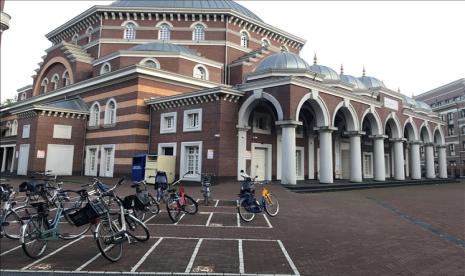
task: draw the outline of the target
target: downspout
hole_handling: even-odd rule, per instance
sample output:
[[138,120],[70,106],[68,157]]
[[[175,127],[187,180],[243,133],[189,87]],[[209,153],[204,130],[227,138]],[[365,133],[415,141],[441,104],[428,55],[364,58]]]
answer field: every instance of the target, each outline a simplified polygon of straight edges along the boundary
[[87,115],[84,120],[84,128],[83,143],[83,147],[82,152],[83,150],[81,165],[81,176],[84,176],[85,172],[85,165],[86,155],[85,157],[86,149],[86,142],[87,124]]
[[148,147],[147,154],[150,154],[151,144],[152,144],[151,139],[152,123],[152,105],[150,105],[149,108],[149,125],[148,142]]
[[228,44],[228,36],[229,38],[228,29],[229,25],[228,22],[228,18],[227,16],[225,21],[226,25],[226,30],[225,47],[225,56],[224,67],[223,84],[229,84],[228,75],[229,75],[228,71]]

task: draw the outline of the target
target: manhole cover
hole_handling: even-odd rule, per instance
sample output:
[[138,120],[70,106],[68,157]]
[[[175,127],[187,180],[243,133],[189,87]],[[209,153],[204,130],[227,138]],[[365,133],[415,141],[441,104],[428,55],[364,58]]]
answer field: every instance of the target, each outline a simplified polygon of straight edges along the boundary
[[210,226],[213,227],[221,227],[224,225],[220,223],[211,223]]
[[52,266],[51,264],[41,263],[39,264],[38,264],[29,268],[29,269],[34,270],[51,270]]
[[197,266],[192,269],[192,272],[196,273],[200,272],[205,273],[213,273],[214,271],[214,266]]

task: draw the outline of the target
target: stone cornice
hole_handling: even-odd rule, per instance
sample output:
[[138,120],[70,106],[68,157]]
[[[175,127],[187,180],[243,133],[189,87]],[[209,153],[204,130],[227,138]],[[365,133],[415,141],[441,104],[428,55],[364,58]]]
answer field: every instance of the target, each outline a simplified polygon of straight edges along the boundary
[[9,29],[9,21],[11,20],[11,16],[8,14],[2,11],[0,14],[0,22],[1,26],[0,29],[2,33],[5,30]]

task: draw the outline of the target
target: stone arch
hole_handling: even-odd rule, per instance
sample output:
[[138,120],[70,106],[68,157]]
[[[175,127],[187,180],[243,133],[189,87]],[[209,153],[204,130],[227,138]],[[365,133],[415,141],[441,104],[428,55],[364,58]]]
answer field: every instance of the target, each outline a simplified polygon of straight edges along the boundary
[[433,140],[435,145],[444,145],[445,143],[445,137],[442,131],[442,129],[438,124],[433,131]]
[[335,126],[336,116],[339,111],[343,113],[346,120],[347,126],[347,130],[350,131],[359,131],[360,129],[360,123],[359,123],[357,114],[355,110],[351,104],[346,102],[347,101],[342,101],[335,107],[332,122],[332,126]]
[[51,59],[42,67],[41,73],[37,76],[33,90],[33,96],[36,96],[40,94],[40,87],[41,81],[44,76],[50,67],[56,63],[60,63],[65,67],[69,74],[71,83],[75,83],[74,78],[74,77],[71,65],[68,60],[62,57],[55,57]]
[[241,106],[239,110],[238,117],[238,125],[243,127],[248,126],[248,122],[250,115],[254,108],[258,103],[260,99],[264,99],[271,103],[271,104],[275,109],[277,116],[277,120],[279,121],[283,120],[284,117],[282,108],[278,100],[270,94],[262,91],[261,92],[252,94]]
[[415,141],[419,140],[419,138],[417,128],[414,120],[410,117],[405,121],[403,129],[404,131],[404,137],[406,133],[407,134],[408,134],[409,141]]
[[316,115],[317,126],[319,127],[324,126],[329,126],[330,124],[330,117],[328,109],[325,103],[321,97],[314,92],[310,92],[302,97],[297,107],[295,116],[296,120],[298,120],[300,112],[304,103],[308,101],[310,104],[314,109],[317,114]]
[[360,121],[360,127],[362,131],[364,119],[367,118],[373,135],[382,135],[384,132],[383,126],[381,122],[381,120],[378,114],[375,110],[371,108],[367,108],[363,114]]
[[419,137],[423,142],[428,143],[432,142],[433,141],[431,131],[427,123],[425,122],[420,126],[419,131]]
[[402,133],[403,134],[402,130],[400,126],[401,126],[400,122],[398,118],[394,112],[391,112],[387,117],[384,126],[385,133],[388,127],[389,126],[391,130],[392,137],[389,138],[401,138],[403,137]]

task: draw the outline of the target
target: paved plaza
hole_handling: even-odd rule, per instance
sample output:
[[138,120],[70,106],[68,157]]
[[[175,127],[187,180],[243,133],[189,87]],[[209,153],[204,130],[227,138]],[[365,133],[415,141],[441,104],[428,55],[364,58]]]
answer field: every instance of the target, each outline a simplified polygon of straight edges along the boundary
[[[176,225],[171,223],[163,205],[161,214],[145,217],[146,223],[150,229],[151,239],[144,243],[124,244],[123,259],[114,264],[101,257],[90,232],[75,241],[51,241],[43,257],[34,261],[24,254],[17,241],[1,239],[0,274],[11,275],[18,271],[53,271],[62,275],[95,272],[131,272],[142,275],[203,275],[207,273],[214,275],[418,275],[465,275],[465,187],[463,183],[451,184],[414,186],[313,194],[299,194],[291,192],[276,184],[270,185],[270,189],[279,199],[281,208],[278,216],[273,218],[259,213],[251,223],[242,222],[236,213],[235,202],[239,189],[239,183],[230,183],[213,186],[212,190],[214,199],[209,206],[203,206],[199,201],[199,213],[193,216],[185,215]],[[187,186],[185,192],[200,200],[200,187]],[[129,185],[119,187],[118,194],[124,195],[131,192]],[[78,189],[80,185],[66,181],[65,188]],[[78,178],[79,183],[87,178]],[[20,179],[14,179],[16,185]],[[108,182],[117,182],[116,178]]]

